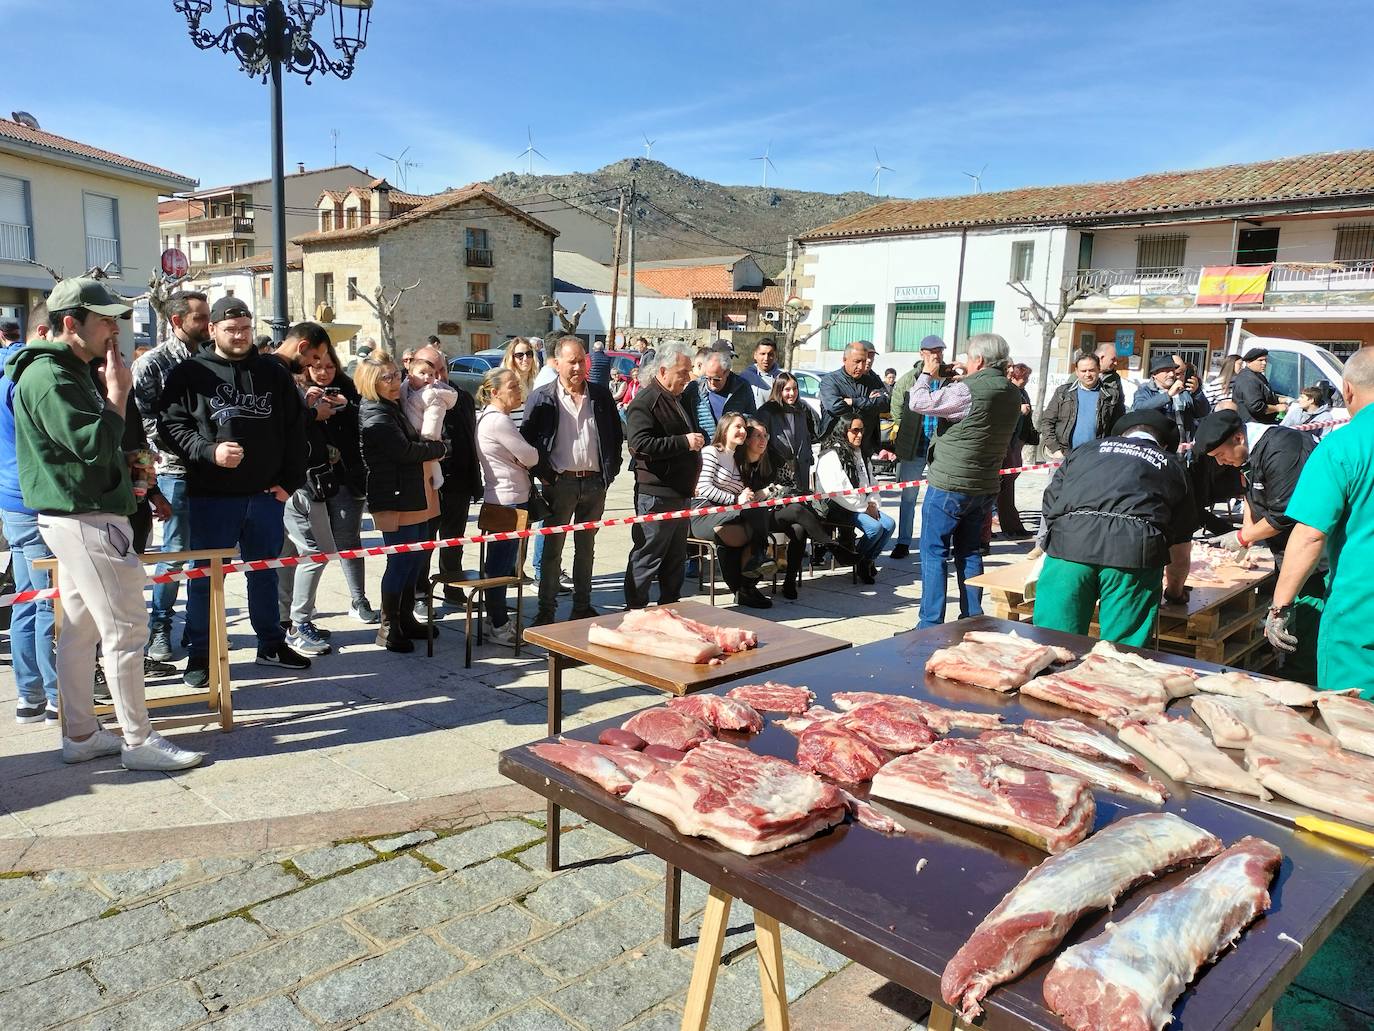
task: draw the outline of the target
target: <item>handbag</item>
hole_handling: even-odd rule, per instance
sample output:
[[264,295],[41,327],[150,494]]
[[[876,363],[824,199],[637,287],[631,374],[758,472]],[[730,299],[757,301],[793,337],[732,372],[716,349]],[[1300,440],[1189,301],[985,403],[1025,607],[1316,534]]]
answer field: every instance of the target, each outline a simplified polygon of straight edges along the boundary
[[339,492],[340,484],[332,464],[326,463],[306,469],[306,489],[312,501],[323,502],[334,498]]
[[541,522],[549,515],[550,507],[543,493],[542,488],[537,481],[532,481],[530,493],[527,504],[527,510],[530,524]]

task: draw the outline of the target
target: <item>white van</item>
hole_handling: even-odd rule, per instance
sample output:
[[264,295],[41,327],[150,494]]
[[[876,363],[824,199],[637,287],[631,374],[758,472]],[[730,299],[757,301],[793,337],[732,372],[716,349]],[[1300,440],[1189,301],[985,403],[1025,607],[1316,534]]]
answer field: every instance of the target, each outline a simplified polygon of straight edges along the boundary
[[1242,354],[1254,348],[1265,348],[1269,353],[1265,375],[1276,394],[1296,399],[1303,387],[1313,386],[1322,380],[1328,381],[1335,390],[1331,403],[1333,408],[1345,408],[1340,388],[1342,381],[1342,361],[1326,348],[1306,341],[1260,336],[1242,329],[1237,340],[1231,347],[1230,354]]

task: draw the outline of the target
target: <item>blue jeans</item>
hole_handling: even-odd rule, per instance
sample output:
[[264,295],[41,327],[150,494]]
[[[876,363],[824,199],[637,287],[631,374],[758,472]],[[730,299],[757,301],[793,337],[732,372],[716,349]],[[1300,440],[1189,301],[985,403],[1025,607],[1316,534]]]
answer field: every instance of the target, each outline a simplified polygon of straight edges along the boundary
[[[920,487],[907,487],[901,491],[896,535],[898,543],[905,545],[909,548],[913,541],[914,520]],[[928,461],[923,456],[898,463],[896,473],[899,482],[920,479],[924,473]]]
[[[488,577],[500,577],[513,575],[520,545],[520,539],[492,542],[486,545],[484,575]],[[508,620],[507,597],[507,586],[503,585],[487,589],[484,593],[484,602],[491,624],[495,627],[504,626]],[[510,507],[527,511],[528,503],[520,503]]]
[[981,588],[967,586],[966,581],[982,573],[981,536],[983,524],[995,500],[995,495],[972,495],[946,491],[928,484],[922,508],[920,547],[922,592],[917,630],[940,624],[944,621],[947,584],[946,562],[953,559],[960,592],[960,618],[981,615]]
[[[429,558],[430,552],[419,551],[406,553],[388,554],[380,586],[383,597],[401,595],[405,590],[414,588]],[[413,525],[399,527],[393,531],[383,531],[382,538],[385,545],[415,543],[432,539],[432,521],[425,521]]]
[[[281,555],[284,539],[284,505],[268,493],[245,496],[190,496],[189,501],[190,525],[190,545],[193,550],[238,547],[243,561],[277,559]],[[278,575],[275,569],[246,572],[249,617],[260,650],[273,649],[285,641],[285,630],[279,625],[277,597]],[[186,622],[189,655],[202,658],[208,655],[209,635],[209,579],[188,580]]]
[[857,549],[861,557],[870,560],[876,559],[895,531],[895,524],[891,516],[881,512],[876,519],[865,512],[854,512],[832,504],[831,515],[834,522],[846,522],[858,529],[863,539],[857,542]]
[[[170,552],[187,550],[189,539],[189,504],[185,477],[160,475],[157,479],[158,489],[170,505],[171,515],[162,525],[162,550]],[[153,584],[149,625],[151,630],[161,626],[170,628],[181,582],[175,581]],[[164,563],[157,564],[155,573],[159,575],[180,569],[185,563]]]
[[[55,665],[53,604],[50,598],[13,606],[11,618],[10,647],[19,703],[57,707],[57,677]],[[0,513],[5,537],[9,544],[16,592],[50,587],[48,573],[32,567],[31,562],[53,556],[38,531],[36,514],[7,510]]]

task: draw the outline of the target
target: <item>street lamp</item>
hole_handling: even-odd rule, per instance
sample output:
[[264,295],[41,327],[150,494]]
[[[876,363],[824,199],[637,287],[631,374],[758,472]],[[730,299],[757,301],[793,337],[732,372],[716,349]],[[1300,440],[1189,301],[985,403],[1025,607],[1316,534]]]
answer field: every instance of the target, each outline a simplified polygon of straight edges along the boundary
[[[173,9],[186,18],[192,42],[201,50],[217,49],[234,55],[247,75],[271,82],[271,126],[273,213],[273,337],[280,342],[289,326],[287,302],[284,155],[282,121],[282,69],[302,74],[308,85],[315,74],[332,74],[343,80],[351,77],[358,52],[365,46],[373,0],[225,0],[227,23],[219,30],[202,27],[202,20],[213,11],[213,0],[173,0]],[[329,16],[328,33],[341,57],[332,58],[313,37],[315,21],[328,10]]]

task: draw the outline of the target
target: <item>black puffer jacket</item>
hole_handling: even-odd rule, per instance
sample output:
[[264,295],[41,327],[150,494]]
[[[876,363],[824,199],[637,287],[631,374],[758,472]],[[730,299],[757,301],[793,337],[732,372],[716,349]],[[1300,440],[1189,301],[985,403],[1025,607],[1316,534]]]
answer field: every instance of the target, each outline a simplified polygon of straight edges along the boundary
[[339,464],[335,466],[336,475],[356,495],[363,496],[366,488],[366,468],[362,460],[360,439],[359,420],[361,399],[351,379],[342,372],[337,372],[331,386],[340,390],[349,403],[319,425],[326,441],[339,452]]
[[443,442],[423,440],[410,425],[398,403],[386,401],[363,401],[359,413],[362,457],[367,470],[366,497],[370,511],[420,511],[426,508],[426,496],[423,461],[444,457],[447,447]]

